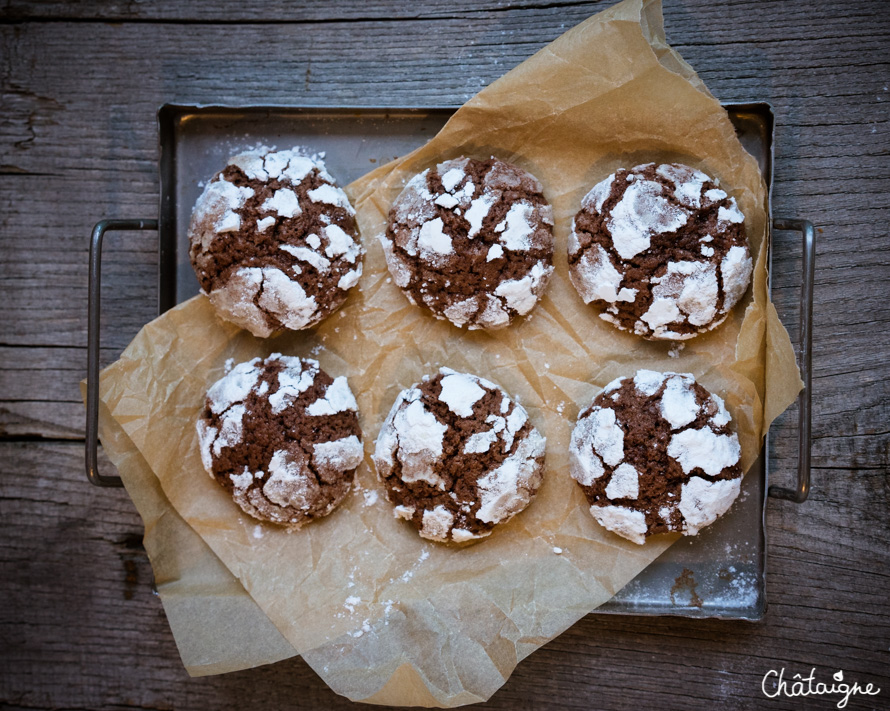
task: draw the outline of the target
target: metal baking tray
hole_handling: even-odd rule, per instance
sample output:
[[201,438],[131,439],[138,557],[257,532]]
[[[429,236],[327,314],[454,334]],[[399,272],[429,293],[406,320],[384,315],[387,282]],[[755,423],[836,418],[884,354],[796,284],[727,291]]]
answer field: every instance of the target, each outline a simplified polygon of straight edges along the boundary
[[[119,477],[101,475],[97,470],[98,383],[100,263],[103,234],[110,230],[158,229],[159,233],[159,314],[198,293],[198,283],[189,262],[187,232],[191,211],[206,182],[233,153],[255,145],[283,148],[299,145],[324,152],[327,166],[343,185],[427,142],[447,121],[456,108],[382,108],[243,107],[164,105],[158,112],[160,151],[160,220],[104,220],[96,225],[91,241],[86,466],[89,481],[102,486],[120,486]],[[681,539],[595,612],[758,620],[765,614],[766,500],[770,496],[803,503],[809,490],[810,425],[810,356],[814,262],[814,231],[811,224],[803,220],[771,219],[772,228],[800,231],[804,242],[799,344],[799,360],[805,387],[799,399],[799,456],[796,489],[769,486],[768,441],[743,481],[741,496],[727,514],[696,537]],[[742,144],[758,161],[771,195],[774,121],[771,107],[765,103],[725,105]],[[768,241],[771,262],[773,240]]]

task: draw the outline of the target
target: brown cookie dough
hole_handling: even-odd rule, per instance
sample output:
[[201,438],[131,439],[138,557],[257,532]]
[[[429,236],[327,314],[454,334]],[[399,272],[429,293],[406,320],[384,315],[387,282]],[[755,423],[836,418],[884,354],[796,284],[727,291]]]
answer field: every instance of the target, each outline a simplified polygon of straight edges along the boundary
[[340,307],[361,275],[363,251],[359,243],[355,212],[342,189],[338,188],[319,157],[305,155],[299,148],[276,152],[263,148],[237,155],[207,184],[194,209],[189,230],[191,261],[201,286],[221,317],[263,338],[286,329],[299,330],[314,326]]
[[545,440],[529,422],[527,412],[494,383],[443,367],[437,375],[400,393],[380,431],[373,458],[379,476],[386,486],[388,500],[395,505],[395,515],[410,521],[424,538],[437,541],[464,542],[489,535],[496,524],[507,521],[527,506],[535,495],[542,480]]
[[445,319],[460,327],[492,329],[504,328],[516,317],[529,313],[543,292],[553,270],[552,209],[543,196],[540,182],[532,175],[514,165],[492,158],[484,161],[460,157],[442,163],[414,177],[393,204],[386,233],[380,237],[392,277],[412,303],[426,306],[436,318]]
[[325,516],[341,502],[350,489],[356,468],[364,458],[356,402],[344,376],[332,378],[313,360],[273,354],[266,359],[256,358],[237,365],[209,389],[204,409],[197,425],[202,462],[208,473],[222,485],[246,513],[258,519],[297,528],[305,522]]
[[570,279],[583,299],[600,310],[600,317],[625,330],[649,339],[684,340],[720,325],[747,289],[753,267],[742,215],[732,197],[719,188],[719,181],[685,165],[650,163],[614,173],[594,187],[583,199],[581,210],[576,214],[568,246]]
[[609,384],[580,415],[572,434],[570,446],[570,473],[582,487],[597,521],[606,528],[638,544],[644,543],[647,536],[668,531],[694,535],[727,511],[739,493],[742,474],[739,464],[740,450],[737,436],[730,427],[731,418],[721,399],[697,384],[692,375],[639,370],[633,378],[618,379]]

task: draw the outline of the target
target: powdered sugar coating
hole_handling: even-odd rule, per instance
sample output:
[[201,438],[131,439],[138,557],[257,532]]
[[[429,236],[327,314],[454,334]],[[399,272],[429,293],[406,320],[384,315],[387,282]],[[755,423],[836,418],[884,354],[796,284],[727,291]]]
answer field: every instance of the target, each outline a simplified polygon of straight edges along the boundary
[[463,542],[489,535],[495,525],[505,522],[529,504],[541,482],[545,439],[529,424],[527,412],[493,382],[443,367],[437,375],[401,392],[397,398],[378,435],[373,458],[379,476],[387,488],[387,497],[395,505],[395,515],[412,521],[423,537],[439,541]]
[[207,472],[227,489],[242,510],[255,518],[295,528],[310,520],[326,515],[336,507],[349,491],[355,468],[362,462],[364,454],[354,398],[344,378],[331,379],[320,367],[317,361],[286,356],[276,353],[265,359],[257,358],[238,364],[209,388],[203,413],[196,424],[202,463]]
[[746,292],[753,266],[744,229],[744,218],[734,199],[718,188],[718,182],[702,172],[681,164],[648,164],[618,171],[599,183],[583,198],[581,210],[574,219],[569,244],[570,279],[584,301],[600,308],[600,317],[620,328],[649,339],[685,340],[719,325]]
[[595,517],[604,527],[637,543],[643,543],[647,535],[672,531],[693,535],[724,513],[738,494],[741,475],[739,464],[741,454],[737,436],[729,427],[731,419],[721,398],[709,393],[689,374],[640,370],[634,376],[611,383],[579,417],[570,441],[570,473],[582,487]]
[[222,317],[263,338],[285,329],[300,330],[314,326],[344,303],[349,289],[356,284],[361,273],[362,250],[358,236],[355,214],[344,192],[336,186],[319,156],[309,156],[298,148],[278,152],[260,148],[231,157],[226,168],[209,182],[195,205],[189,230],[190,256],[202,289]]
[[461,157],[440,164],[413,177],[391,207],[386,234],[379,236],[393,280],[411,302],[428,308],[435,317],[450,321],[460,327],[494,329],[506,327],[514,318],[529,313],[542,294],[553,271],[552,207],[544,200],[540,183],[529,173],[493,158],[485,162]]

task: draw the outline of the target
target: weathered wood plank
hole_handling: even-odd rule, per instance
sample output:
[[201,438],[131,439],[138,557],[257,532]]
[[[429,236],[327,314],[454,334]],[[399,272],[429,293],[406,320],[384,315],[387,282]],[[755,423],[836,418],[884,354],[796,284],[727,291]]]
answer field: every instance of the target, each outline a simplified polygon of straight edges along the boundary
[[[0,608],[0,665],[0,699],[11,707],[50,708],[235,708],[245,705],[346,708],[350,705],[332,694],[304,663],[296,659],[249,672],[191,680],[183,672],[158,599],[150,593],[151,570],[140,546],[141,524],[124,492],[91,488],[79,473],[81,448],[75,444],[0,444],[6,474],[0,482],[0,535],[5,545],[0,567],[7,604]],[[804,507],[774,501],[769,505],[768,614],[763,624],[591,615],[525,661],[485,708],[589,708],[593,692],[599,709],[674,707],[680,701],[689,709],[759,707],[763,702],[759,682],[769,669],[787,668],[805,674],[815,665],[823,677],[840,668],[851,678],[888,688],[886,640],[890,630],[886,589],[890,532],[882,523],[889,494],[876,473],[865,479],[834,469]],[[799,708],[791,704],[775,703],[775,708]]]

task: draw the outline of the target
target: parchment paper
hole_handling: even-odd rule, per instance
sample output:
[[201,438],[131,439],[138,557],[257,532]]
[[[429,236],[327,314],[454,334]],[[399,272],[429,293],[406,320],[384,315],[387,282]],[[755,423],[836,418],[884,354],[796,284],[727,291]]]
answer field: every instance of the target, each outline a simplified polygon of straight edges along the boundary
[[[664,41],[659,2],[627,0],[575,27],[469,101],[428,145],[349,185],[367,252],[364,277],[344,308],[313,331],[263,341],[216,319],[207,299],[197,296],[147,325],[102,378],[103,438],[145,520],[159,586],[179,644],[205,663],[185,660],[192,673],[246,667],[287,656],[290,644],[339,694],[376,703],[454,706],[486,699],[505,682],[517,662],[612,596],[674,541],[676,535],[655,537],[641,547],[602,530],[589,515],[581,491],[568,475],[566,449],[576,415],[607,381],[642,367],[694,373],[701,384],[724,397],[739,431],[744,469],[754,462],[767,426],[793,399],[801,385],[788,336],[767,299],[765,189],[754,159],[741,148],[727,115],[690,68]],[[331,375],[346,374],[358,400],[367,454],[396,393],[444,365],[492,379],[518,398],[547,439],[546,479],[534,504],[481,543],[461,550],[428,542],[392,516],[367,457],[358,471],[356,491],[329,517],[292,534],[248,518],[201,468],[194,426],[208,386],[222,375],[226,359],[242,360],[276,351],[316,358]],[[679,160],[718,177],[743,210],[756,262],[753,284],[745,300],[721,327],[678,348],[625,335],[597,318],[575,293],[567,278],[566,241],[572,217],[587,189],[614,170],[649,161]],[[556,272],[544,298],[530,317],[502,332],[463,332],[411,306],[391,281],[377,240],[390,204],[411,174],[460,153],[483,158],[493,154],[527,168],[541,179],[556,216]],[[258,608],[279,631],[242,649],[231,637],[235,630],[256,629]],[[183,623],[185,606],[214,589],[230,601],[214,612],[188,611],[195,624]],[[239,581],[249,598],[221,572],[212,555]]]

